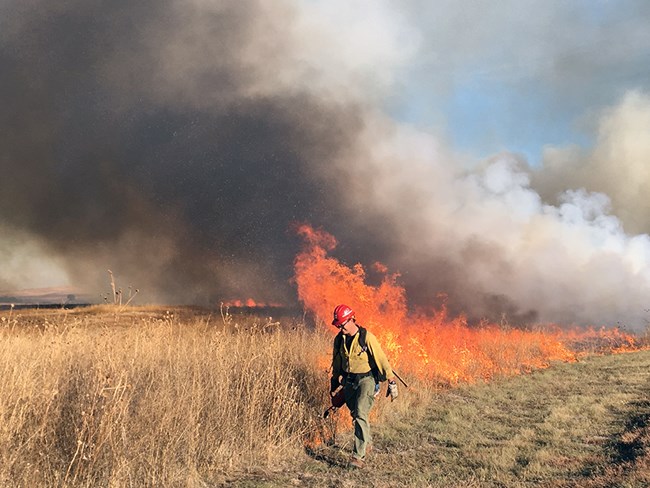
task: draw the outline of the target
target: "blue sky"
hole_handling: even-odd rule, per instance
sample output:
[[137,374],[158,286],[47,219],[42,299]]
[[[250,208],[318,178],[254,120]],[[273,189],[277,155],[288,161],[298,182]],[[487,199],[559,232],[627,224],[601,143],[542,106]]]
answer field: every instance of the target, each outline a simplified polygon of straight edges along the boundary
[[504,150],[522,153],[533,164],[539,163],[543,146],[591,145],[594,141],[592,118],[605,108],[617,104],[628,90],[647,90],[650,71],[650,3],[637,1],[554,1],[510,0],[497,2],[479,1],[454,2],[442,0],[435,2],[413,1],[404,3],[405,21],[418,35],[418,49],[407,63],[390,102],[390,112],[397,118],[424,127],[430,126],[443,131],[456,149],[482,157]]

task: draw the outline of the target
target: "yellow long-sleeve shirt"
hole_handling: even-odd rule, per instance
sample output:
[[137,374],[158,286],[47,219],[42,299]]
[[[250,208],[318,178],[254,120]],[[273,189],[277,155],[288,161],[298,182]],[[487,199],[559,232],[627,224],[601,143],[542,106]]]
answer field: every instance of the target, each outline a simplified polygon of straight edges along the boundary
[[[387,357],[383,351],[378,340],[370,331],[366,331],[366,341],[367,351],[362,350],[359,340],[360,333],[358,331],[353,337],[349,349],[346,344],[346,336],[341,334],[341,340],[334,339],[334,346],[332,364],[332,375],[334,379],[346,373],[362,374],[371,371],[375,364],[379,374],[379,381],[390,380],[395,377]],[[337,348],[337,342],[341,343]]]

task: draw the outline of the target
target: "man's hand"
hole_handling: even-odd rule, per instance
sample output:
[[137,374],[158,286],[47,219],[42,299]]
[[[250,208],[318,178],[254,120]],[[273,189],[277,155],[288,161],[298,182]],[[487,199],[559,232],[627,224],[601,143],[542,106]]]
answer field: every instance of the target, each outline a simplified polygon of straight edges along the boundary
[[398,396],[398,390],[397,383],[393,380],[388,381],[388,385],[386,397],[390,396],[391,397],[391,401],[394,401]]

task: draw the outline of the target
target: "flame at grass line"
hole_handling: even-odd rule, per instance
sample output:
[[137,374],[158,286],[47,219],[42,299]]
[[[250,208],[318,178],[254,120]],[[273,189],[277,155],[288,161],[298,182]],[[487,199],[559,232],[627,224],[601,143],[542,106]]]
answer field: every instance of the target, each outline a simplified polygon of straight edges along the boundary
[[226,301],[221,304],[226,307],[245,308],[279,308],[284,306],[283,304],[276,302],[265,302],[257,301],[252,298],[246,299],[235,299]]
[[372,331],[378,338],[396,369],[439,384],[454,384],[489,379],[496,376],[518,374],[549,366],[552,361],[575,361],[582,350],[601,348],[605,344],[610,352],[637,349],[634,338],[615,329],[565,331],[556,326],[538,327],[534,330],[515,329],[485,322],[476,327],[469,327],[464,316],[450,318],[444,305],[432,314],[409,314],[405,289],[397,283],[399,275],[390,273],[381,263],[373,266],[383,277],[378,286],[366,285],[366,271],[360,263],[350,267],[327,255],[337,246],[336,238],[324,231],[316,230],[307,224],[297,225],[297,232],[304,240],[304,249],[295,259],[295,278],[299,298],[307,309],[323,320],[326,327],[334,333],[335,329],[329,326],[333,308],[340,303],[345,303],[355,310],[358,322]]

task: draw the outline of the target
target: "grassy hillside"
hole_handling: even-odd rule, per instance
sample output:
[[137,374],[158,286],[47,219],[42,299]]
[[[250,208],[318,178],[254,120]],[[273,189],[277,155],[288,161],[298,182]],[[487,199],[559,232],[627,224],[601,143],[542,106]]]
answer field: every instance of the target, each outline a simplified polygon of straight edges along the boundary
[[382,398],[374,410],[375,447],[366,470],[355,472],[346,468],[352,440],[349,415],[344,408],[326,420],[321,417],[327,402],[327,361],[332,335],[311,330],[299,321],[211,314],[187,309],[164,310],[143,307],[116,312],[107,306],[83,310],[3,311],[0,320],[0,486],[31,487],[49,486],[118,487],[143,486],[358,486],[537,486],[562,487],[649,486],[650,352],[589,357],[572,364],[560,363],[532,374],[443,390],[433,389],[411,377],[412,386],[394,404]]

